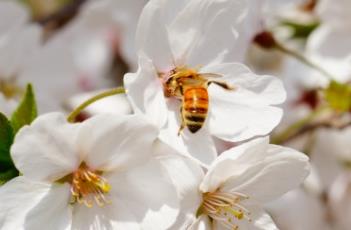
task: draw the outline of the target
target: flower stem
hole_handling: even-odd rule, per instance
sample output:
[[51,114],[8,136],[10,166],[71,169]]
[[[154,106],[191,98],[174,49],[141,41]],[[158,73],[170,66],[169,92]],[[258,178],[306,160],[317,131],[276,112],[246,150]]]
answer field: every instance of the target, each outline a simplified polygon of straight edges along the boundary
[[323,112],[326,111],[326,107],[322,107],[312,112],[304,118],[301,119],[287,127],[287,128],[280,133],[274,136],[271,141],[274,144],[282,144],[290,140],[296,136],[296,134],[316,118]]
[[312,130],[311,132],[306,135],[308,135],[307,138],[306,142],[304,144],[302,151],[304,153],[308,156],[310,156],[314,148],[316,141],[316,134],[315,130]]
[[321,67],[319,66],[311,60],[306,57],[300,53],[287,47],[282,44],[278,42],[275,43],[275,48],[280,51],[295,58],[303,63],[308,66],[314,69],[319,72],[323,75],[327,77],[329,79],[335,79],[335,77],[327,71]]
[[125,89],[123,87],[120,87],[105,91],[97,95],[96,95],[84,102],[71,112],[67,118],[68,122],[72,122],[71,123],[75,122],[77,116],[87,107],[97,101],[106,97],[107,97],[119,94],[125,93]]

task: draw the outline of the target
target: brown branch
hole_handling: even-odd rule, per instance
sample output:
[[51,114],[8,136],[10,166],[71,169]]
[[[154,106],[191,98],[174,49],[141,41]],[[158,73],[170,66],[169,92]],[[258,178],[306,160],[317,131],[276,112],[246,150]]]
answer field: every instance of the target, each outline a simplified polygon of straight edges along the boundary
[[82,4],[86,2],[86,0],[75,0],[68,4],[66,5],[59,10],[52,14],[35,20],[38,23],[44,27],[50,27],[50,30],[55,30],[59,29],[68,23],[71,19],[75,17],[79,10]]
[[320,121],[322,122],[312,123],[314,124],[309,124],[303,127],[293,134],[279,143],[279,144],[283,144],[291,141],[296,138],[308,133],[312,132],[318,129],[323,128],[333,129],[342,130],[350,126],[351,126],[351,121],[346,122],[344,123],[336,124],[330,121]]

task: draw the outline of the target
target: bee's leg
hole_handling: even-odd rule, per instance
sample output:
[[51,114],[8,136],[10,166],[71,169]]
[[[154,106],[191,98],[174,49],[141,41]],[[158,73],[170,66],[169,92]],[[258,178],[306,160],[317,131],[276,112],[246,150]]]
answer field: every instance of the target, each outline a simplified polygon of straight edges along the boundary
[[[180,94],[183,95],[184,94],[184,90],[182,85],[180,85],[179,88]],[[181,105],[180,112],[182,112],[182,107]]]
[[179,129],[178,131],[178,135],[179,137],[181,133],[185,127],[185,123],[182,111],[183,110],[183,106],[181,106],[180,109],[181,120],[181,124]]
[[235,88],[235,87],[230,85],[225,82],[217,81],[208,81],[208,86],[213,83],[225,89],[230,90],[234,90]]

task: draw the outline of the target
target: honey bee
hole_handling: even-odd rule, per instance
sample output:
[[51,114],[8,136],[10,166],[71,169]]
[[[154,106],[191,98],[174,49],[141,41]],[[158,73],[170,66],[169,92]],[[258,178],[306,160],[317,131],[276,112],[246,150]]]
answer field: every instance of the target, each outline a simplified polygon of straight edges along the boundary
[[233,87],[224,82],[216,81],[212,78],[222,77],[222,75],[210,73],[199,73],[194,69],[190,69],[182,67],[178,67],[169,72],[169,77],[164,84],[164,93],[166,97],[174,97],[181,100],[180,115],[181,113],[181,125],[178,132],[178,136],[186,126],[192,134],[200,130],[203,126],[207,117],[209,105],[208,86],[213,83],[225,89],[230,90],[234,89]]

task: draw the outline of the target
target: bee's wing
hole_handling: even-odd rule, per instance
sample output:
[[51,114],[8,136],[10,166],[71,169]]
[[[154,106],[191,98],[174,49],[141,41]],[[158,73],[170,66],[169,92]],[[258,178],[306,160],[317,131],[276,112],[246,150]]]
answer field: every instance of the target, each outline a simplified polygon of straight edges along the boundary
[[220,74],[210,73],[200,73],[201,78],[202,77],[211,80],[209,79],[214,79],[223,77],[224,76]]
[[186,85],[199,85],[203,84],[207,82],[208,81],[202,78],[185,78],[187,79],[183,79],[182,82]]

